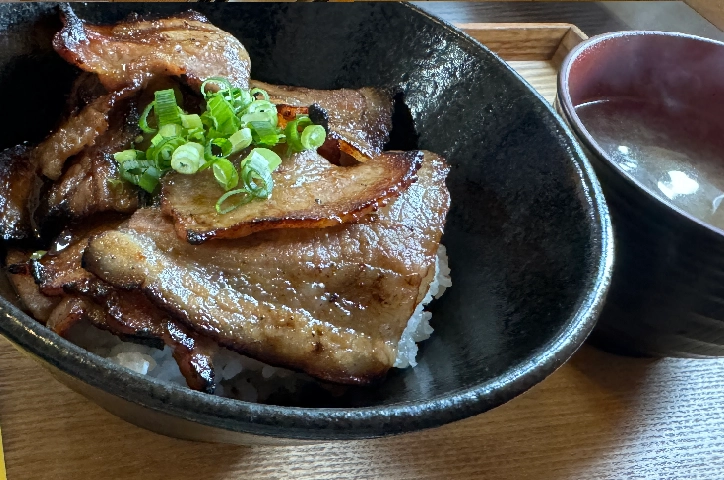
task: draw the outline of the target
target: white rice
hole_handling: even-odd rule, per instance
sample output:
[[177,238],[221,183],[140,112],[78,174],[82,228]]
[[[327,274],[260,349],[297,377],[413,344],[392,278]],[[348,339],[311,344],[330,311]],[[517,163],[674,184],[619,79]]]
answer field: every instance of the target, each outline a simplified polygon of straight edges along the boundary
[[423,309],[435,298],[440,298],[446,289],[452,285],[445,246],[440,245],[437,253],[435,265],[435,273],[428,290],[422,302],[418,304],[405,329],[398,345],[398,352],[394,367],[401,368],[413,367],[417,365],[416,358],[418,350],[417,343],[428,339],[434,331],[429,322],[433,314]]
[[[220,347],[213,357],[215,372],[216,394],[251,402],[264,401],[276,392],[292,393],[305,384],[316,381],[310,376],[266,364]],[[68,336],[71,341],[90,351],[141,374],[180,385],[186,386],[186,381],[180,372],[168,346],[162,350],[121,340],[111,333],[83,324],[73,328]],[[446,289],[452,285],[445,247],[441,244],[436,255],[435,275],[423,300],[416,308],[405,329],[398,345],[398,352],[394,367],[400,368],[415,367],[418,348],[417,343],[428,339],[433,331],[430,322],[432,314],[423,309],[435,298],[440,298]],[[343,391],[332,385],[318,383],[333,395]]]

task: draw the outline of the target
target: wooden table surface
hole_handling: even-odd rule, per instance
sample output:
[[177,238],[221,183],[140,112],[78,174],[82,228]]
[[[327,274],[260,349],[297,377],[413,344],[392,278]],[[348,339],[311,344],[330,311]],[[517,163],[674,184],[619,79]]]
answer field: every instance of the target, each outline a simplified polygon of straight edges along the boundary
[[[264,447],[252,448],[187,442],[159,436],[123,422],[58,383],[38,365],[13,349],[5,340],[0,340],[0,417],[9,479],[190,479],[267,478],[312,479],[366,478],[396,479],[439,478],[468,478],[558,480],[608,479],[724,479],[724,360],[638,359],[619,357],[585,346],[568,363],[532,390],[489,413],[434,430],[385,439],[295,447]],[[490,4],[484,5],[428,4],[424,7],[454,22],[558,21],[582,25],[589,35],[610,29],[637,28],[635,18],[650,22],[651,16],[659,16],[662,28],[674,21],[661,13],[674,14],[691,32],[714,37],[721,33],[680,2],[638,2],[634,15],[613,5],[602,9],[599,4],[516,5]],[[554,92],[551,74],[523,61],[514,63],[549,99]]]

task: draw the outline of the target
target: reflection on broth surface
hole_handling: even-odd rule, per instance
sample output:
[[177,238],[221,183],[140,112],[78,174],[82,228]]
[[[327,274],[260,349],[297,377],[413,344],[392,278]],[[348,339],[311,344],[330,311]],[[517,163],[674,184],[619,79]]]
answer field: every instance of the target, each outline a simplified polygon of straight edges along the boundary
[[698,112],[675,104],[665,105],[653,104],[630,98],[611,98],[583,104],[576,107],[577,114],[598,145],[627,173],[654,194],[696,217],[719,228],[724,229],[724,210],[719,208],[724,195],[724,129],[721,120],[704,117]]

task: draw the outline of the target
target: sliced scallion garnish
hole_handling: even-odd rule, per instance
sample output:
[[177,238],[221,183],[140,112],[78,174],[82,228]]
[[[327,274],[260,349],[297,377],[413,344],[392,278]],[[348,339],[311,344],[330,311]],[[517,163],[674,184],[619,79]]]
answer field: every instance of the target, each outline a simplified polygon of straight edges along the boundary
[[225,191],[229,191],[237,186],[239,181],[239,176],[237,171],[233,164],[227,159],[221,159],[215,162],[214,162],[212,167],[215,178],[219,184]]
[[[221,214],[225,214],[230,212],[248,203],[255,198],[244,188],[239,188],[241,189],[232,190],[226,193],[220,197],[215,206],[217,213]],[[235,196],[241,197],[235,203],[228,207],[222,209],[222,206],[226,200]]]
[[276,145],[285,136],[279,132],[277,128],[276,128],[268,122],[264,121],[253,121],[248,123],[251,130],[253,142],[258,145],[270,147]]
[[207,92],[206,87],[209,84],[214,84],[218,87],[223,87],[218,90],[224,91],[225,90],[231,90],[232,86],[230,82],[225,78],[221,77],[211,77],[203,82],[201,85],[201,93],[206,96],[207,95],[213,95],[214,92]]
[[193,142],[189,142],[180,146],[173,152],[171,162],[171,168],[180,173],[187,174],[192,174],[196,173],[204,162],[204,147],[200,144]]
[[159,184],[160,174],[159,170],[154,167],[151,167],[146,170],[139,177],[137,185],[149,193],[153,193],[156,189]]
[[249,92],[252,97],[255,97],[256,95],[260,95],[262,96],[264,100],[269,101],[270,98],[268,94],[265,90],[258,88],[254,88]]
[[240,120],[236,115],[230,103],[221,95],[213,95],[207,98],[207,111],[204,115],[210,120],[213,127],[210,131],[210,135],[214,137],[228,137],[240,129]]
[[153,128],[148,125],[148,117],[151,111],[155,106],[155,102],[150,102],[144,109],[140,116],[139,121],[139,126],[141,130],[145,133],[154,133],[158,130]]
[[185,128],[190,130],[197,129],[203,129],[203,125],[200,116],[197,114],[191,114],[189,115],[183,114],[180,115],[181,125]]
[[[131,149],[115,153],[114,158],[118,164],[121,178],[151,193],[157,191],[161,176],[171,170],[186,174],[193,174],[212,167],[214,176],[221,188],[227,191],[216,204],[218,213],[226,213],[256,198],[270,198],[273,186],[272,172],[281,164],[281,158],[273,151],[263,147],[271,147],[287,142],[290,152],[319,148],[326,137],[324,128],[315,124],[305,115],[300,115],[283,130],[278,126],[278,113],[267,92],[257,88],[246,90],[233,86],[228,80],[220,77],[212,77],[201,84],[201,91],[206,101],[206,110],[200,114],[187,113],[178,105],[176,92],[171,88],[154,92],[154,100],[145,107],[139,119],[139,126],[145,135],[135,139]],[[240,162],[238,170],[228,157],[243,151],[249,147],[256,147]],[[136,150],[133,145],[150,142],[146,151]],[[221,207],[232,198],[236,199],[231,206]]]
[[34,252],[33,252],[30,257],[30,260],[34,260],[36,261],[42,259],[43,256],[47,254],[47,251],[43,250],[39,250]]
[[229,137],[229,141],[231,142],[232,146],[231,154],[236,153],[246,148],[251,145],[252,141],[252,134],[250,128],[242,128]]
[[302,143],[300,131],[305,129],[308,126],[312,125],[311,119],[305,115],[300,115],[288,123],[285,129],[285,135],[289,152],[300,152],[306,149]]
[[311,150],[316,149],[322,146],[326,139],[326,130],[320,125],[309,125],[304,128],[300,138],[301,144],[305,150]]
[[183,127],[178,124],[166,124],[161,126],[158,133],[161,137],[166,138],[170,138],[182,136],[183,132]]
[[173,89],[167,89],[165,90],[160,90],[155,92],[155,105],[154,110],[158,123],[159,128],[171,124],[181,124],[180,111],[176,101],[175,93]]
[[266,159],[273,156],[278,157],[273,151],[261,148],[255,148],[241,163],[241,178],[248,191],[254,196],[258,198],[268,198],[271,194],[273,186],[273,181],[271,175],[270,162]]

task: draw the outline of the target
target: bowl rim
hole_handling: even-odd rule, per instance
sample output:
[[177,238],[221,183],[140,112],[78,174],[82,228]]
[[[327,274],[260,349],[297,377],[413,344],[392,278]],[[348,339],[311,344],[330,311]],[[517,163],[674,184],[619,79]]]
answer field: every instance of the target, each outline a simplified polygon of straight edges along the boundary
[[[594,36],[574,47],[564,59],[558,76],[557,87],[557,96],[560,107],[569,125],[574,130],[580,141],[599,158],[630,185],[635,188],[656,204],[672,211],[678,218],[687,222],[701,230],[719,236],[724,236],[724,228],[717,227],[684,210],[656,194],[654,190],[646,186],[623,169],[618,163],[613,161],[610,157],[589,132],[585,125],[576,112],[570,93],[570,77],[571,69],[576,60],[589,49],[600,43],[617,38],[651,36],[660,36],[706,42],[724,48],[724,42],[691,34],[678,32],[656,31],[633,30],[605,33]],[[721,57],[724,58],[724,49]]]
[[484,54],[487,61],[496,61],[523,84],[541,103],[551,116],[557,128],[554,132],[568,150],[568,160],[576,170],[581,201],[589,211],[592,270],[564,327],[545,344],[533,351],[523,360],[511,366],[501,375],[471,387],[424,400],[358,408],[303,408],[258,404],[208,395],[141,375],[85,350],[60,337],[21,311],[0,295],[0,332],[20,348],[82,382],[136,405],[203,425],[239,433],[305,440],[347,440],[378,437],[434,427],[482,413],[503,404],[537,384],[561,366],[583,343],[593,328],[606,296],[611,279],[614,256],[612,228],[607,205],[593,168],[571,131],[552,106],[512,68],[479,42],[446,22],[435,17],[418,7],[405,3],[404,7],[424,17],[441,28],[444,33]]

